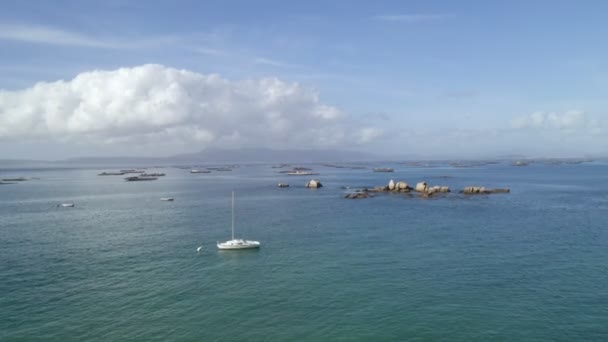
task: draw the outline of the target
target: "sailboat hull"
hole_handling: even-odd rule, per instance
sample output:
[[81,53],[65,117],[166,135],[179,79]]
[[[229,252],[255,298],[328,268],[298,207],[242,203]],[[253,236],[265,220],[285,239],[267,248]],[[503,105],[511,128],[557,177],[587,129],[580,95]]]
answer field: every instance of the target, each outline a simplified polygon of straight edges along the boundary
[[260,243],[258,241],[242,240],[231,240],[221,243],[217,243],[217,247],[222,250],[231,250],[252,249],[256,249],[260,247]]

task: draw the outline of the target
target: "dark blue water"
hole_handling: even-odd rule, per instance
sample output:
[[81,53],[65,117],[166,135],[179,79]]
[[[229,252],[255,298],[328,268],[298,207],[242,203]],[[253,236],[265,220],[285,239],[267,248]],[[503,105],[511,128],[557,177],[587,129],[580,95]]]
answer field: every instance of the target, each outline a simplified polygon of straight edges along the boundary
[[[0,185],[0,341],[50,340],[54,341],[109,340],[132,341],[329,340],[448,340],[471,341],[608,340],[608,165],[596,162],[576,165],[512,167],[505,165],[491,165],[474,168],[411,168],[397,164],[395,174],[314,166],[325,187],[313,190],[302,187],[309,178],[280,176],[268,166],[243,166],[231,172],[193,175],[181,169],[166,168],[167,177],[151,182],[124,182],[121,177],[97,177],[98,170],[1,170],[0,176],[26,176],[40,178],[14,185]],[[468,185],[511,188],[511,193],[472,197],[452,193],[448,197],[425,199],[403,195],[385,195],[363,200],[344,200],[342,186],[370,186],[386,184],[390,178],[415,183],[421,180],[458,189]],[[237,190],[236,213],[237,235],[262,242],[260,251],[219,252],[214,242],[230,238],[230,192]],[[287,181],[293,186],[285,189],[276,188],[277,181]],[[75,202],[76,208],[57,208],[62,202]],[[161,202],[159,197],[174,197],[176,202]]]

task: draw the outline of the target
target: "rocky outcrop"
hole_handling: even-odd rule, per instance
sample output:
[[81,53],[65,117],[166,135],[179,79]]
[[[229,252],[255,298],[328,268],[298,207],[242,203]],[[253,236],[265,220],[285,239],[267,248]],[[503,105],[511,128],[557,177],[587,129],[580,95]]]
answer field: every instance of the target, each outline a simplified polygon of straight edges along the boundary
[[466,194],[484,194],[503,193],[509,193],[511,189],[507,188],[489,189],[488,189],[484,187],[474,186],[468,186],[470,187],[466,187],[461,191],[459,192]]
[[446,186],[433,186],[431,187],[427,186],[424,191],[419,191],[421,197],[426,198],[434,196],[436,194],[443,194],[451,192],[450,188]]
[[306,183],[306,187],[309,188],[318,188],[322,187],[321,181],[313,179]]
[[422,197],[429,197],[434,194],[444,193],[443,194],[451,192],[450,188],[447,186],[430,186],[425,182],[421,182],[417,183],[415,188],[410,187],[408,183],[400,181],[398,182],[391,180],[387,185],[383,186],[375,187],[372,189],[365,191],[372,192],[398,192],[405,193],[409,192],[413,190],[417,191]]
[[391,178],[391,180],[388,185],[382,188],[382,191],[406,192],[408,192],[413,189],[408,185],[408,183],[401,181],[395,182]]
[[396,182],[395,181],[391,179],[389,183],[387,184],[388,185],[375,187],[366,191],[371,192],[408,192],[412,190],[412,189],[408,184],[408,183],[402,181]]
[[425,182],[420,182],[416,184],[415,190],[425,197],[428,197],[433,194],[438,193],[446,193],[450,192],[450,188],[446,186],[430,186]]
[[426,192],[429,193],[446,193],[450,192],[450,191],[449,187],[445,186],[434,186],[432,187],[427,187]]
[[[366,188],[352,193],[346,194],[344,198],[355,199],[373,197],[375,193],[406,193],[415,190],[420,198],[443,197],[452,191],[449,186],[430,186],[425,182],[421,182],[417,183],[415,188],[410,187],[406,182],[390,180],[388,184],[384,186],[380,186],[369,189]],[[469,186],[458,192],[469,195],[470,194],[483,194],[506,193],[510,192],[510,188],[502,188],[492,189],[476,186]],[[407,195],[410,197],[415,197],[410,194]]]

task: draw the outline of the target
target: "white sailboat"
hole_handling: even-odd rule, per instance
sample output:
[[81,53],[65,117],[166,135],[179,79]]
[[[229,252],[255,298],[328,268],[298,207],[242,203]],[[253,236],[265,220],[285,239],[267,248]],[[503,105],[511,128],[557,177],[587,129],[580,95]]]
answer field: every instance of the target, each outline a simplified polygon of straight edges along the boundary
[[228,241],[224,242],[218,242],[217,247],[222,250],[230,250],[249,249],[260,248],[260,242],[258,241],[247,240],[239,239],[235,239],[234,234],[234,190],[232,193],[232,239]]

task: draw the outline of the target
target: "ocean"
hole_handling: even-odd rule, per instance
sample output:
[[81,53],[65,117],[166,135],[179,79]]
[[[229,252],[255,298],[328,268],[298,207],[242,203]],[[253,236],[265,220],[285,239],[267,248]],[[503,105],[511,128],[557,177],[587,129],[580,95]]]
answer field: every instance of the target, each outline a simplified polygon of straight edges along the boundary
[[[268,165],[242,165],[232,171],[195,174],[176,168],[155,169],[168,175],[150,182],[125,182],[121,176],[96,176],[105,169],[22,169],[0,170],[0,178],[22,176],[35,178],[18,184],[0,185],[0,341],[512,341],[607,341],[608,333],[608,163],[599,161],[573,165],[531,165],[519,168],[504,164],[455,167],[441,164],[426,168],[394,163],[395,173],[375,173],[368,169],[340,169],[308,164],[320,175],[304,177],[280,175]],[[508,194],[465,196],[456,192],[428,199],[402,194],[382,194],[368,199],[343,199],[349,188],[385,185],[390,179],[450,186],[455,191],[469,185],[511,188]],[[214,244],[230,238],[231,190],[236,192],[236,236],[261,241],[260,250],[219,252]],[[319,189],[308,189],[303,186],[313,176],[325,185]],[[290,188],[277,188],[278,181],[289,182]],[[74,208],[56,207],[65,202],[76,203]],[[175,197],[175,202],[161,202],[160,197]]]

